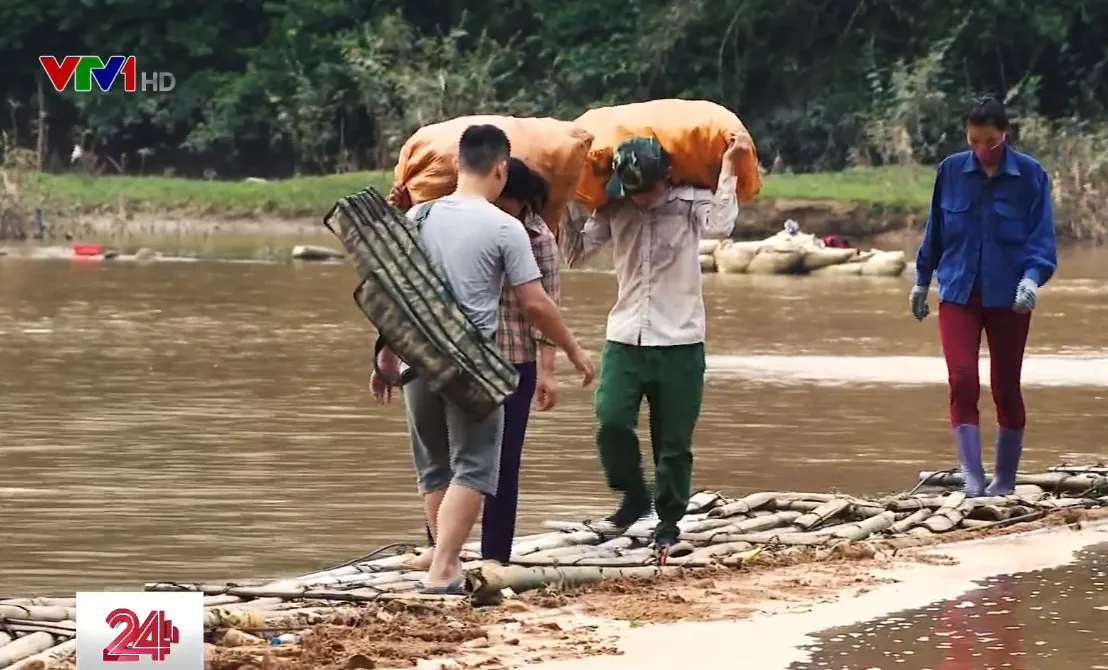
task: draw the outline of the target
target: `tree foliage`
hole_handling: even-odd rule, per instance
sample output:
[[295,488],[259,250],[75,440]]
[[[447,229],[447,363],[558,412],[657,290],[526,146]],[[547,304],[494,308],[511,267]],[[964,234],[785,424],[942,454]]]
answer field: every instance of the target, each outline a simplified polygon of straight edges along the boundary
[[[418,126],[458,115],[483,112],[572,118],[591,106],[665,97],[713,99],[736,111],[755,135],[763,160],[803,170],[840,168],[852,161],[932,160],[959,143],[957,113],[969,95],[989,93],[1006,99],[1021,114],[1050,118],[1100,118],[1108,104],[1108,1],[1096,0],[564,0],[245,0],[186,3],[179,0],[6,0],[0,4],[0,92],[7,106],[0,125],[19,146],[36,146],[41,103],[47,115],[45,144],[53,166],[65,163],[74,142],[112,158],[121,170],[270,177],[390,166],[401,143]],[[43,80],[38,55],[135,54],[139,70],[174,73],[177,87],[171,93],[57,93]]]

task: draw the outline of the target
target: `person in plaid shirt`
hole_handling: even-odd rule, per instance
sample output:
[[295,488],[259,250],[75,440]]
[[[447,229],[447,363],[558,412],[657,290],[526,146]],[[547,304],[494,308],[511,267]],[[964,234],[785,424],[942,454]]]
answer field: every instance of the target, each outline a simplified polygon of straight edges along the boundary
[[[483,513],[481,538],[483,558],[508,562],[514,537],[522,451],[533,399],[539,411],[551,410],[556,404],[554,369],[556,349],[525,317],[518,298],[511,289],[506,289],[501,294],[496,340],[504,354],[519,369],[520,381],[516,391],[505,403],[505,417],[498,490],[496,497],[487,497]],[[532,250],[542,275],[542,286],[555,303],[560,305],[560,252],[554,234],[537,213],[547,204],[548,185],[543,177],[531,170],[521,159],[510,158],[507,182],[496,204],[504,211],[520,220],[531,241]]]
[[[521,377],[515,393],[504,403],[505,412],[498,488],[495,496],[486,496],[483,512],[481,536],[482,558],[507,563],[511,554],[517,511],[522,450],[533,399],[539,411],[551,410],[556,404],[554,369],[556,349],[525,316],[518,298],[506,284],[500,298],[496,341],[505,357],[515,365]],[[495,205],[519,220],[530,238],[532,250],[542,275],[542,286],[555,303],[560,305],[560,251],[554,234],[537,213],[545,206],[548,198],[548,185],[543,177],[533,171],[519,158],[510,158],[505,187]],[[411,567],[420,568],[429,560],[430,551],[413,563]],[[433,544],[430,529],[426,528],[428,543]]]

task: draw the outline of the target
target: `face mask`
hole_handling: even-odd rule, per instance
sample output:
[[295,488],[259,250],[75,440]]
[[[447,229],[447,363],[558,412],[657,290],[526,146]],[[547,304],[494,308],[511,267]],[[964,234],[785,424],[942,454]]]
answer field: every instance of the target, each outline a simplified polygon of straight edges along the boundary
[[1002,138],[996,145],[990,148],[974,148],[973,152],[978,161],[986,165],[993,165],[997,163],[1003,154],[1006,142],[1006,138]]

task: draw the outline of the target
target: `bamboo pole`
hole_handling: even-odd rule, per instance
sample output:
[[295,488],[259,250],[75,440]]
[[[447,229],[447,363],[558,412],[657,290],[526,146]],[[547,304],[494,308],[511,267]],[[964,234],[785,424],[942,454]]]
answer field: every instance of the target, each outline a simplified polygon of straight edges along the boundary
[[[38,632],[45,632],[57,637],[67,638],[76,636],[76,623],[72,621],[46,622],[16,619],[5,619],[0,622],[0,628],[19,634]],[[0,647],[4,642],[0,640]]]
[[[808,513],[817,509],[825,503],[820,501],[797,499],[774,499],[766,506],[776,511],[795,511],[803,513]],[[736,515],[728,518],[734,518],[741,515]]]
[[749,542],[729,542],[702,547],[685,556],[667,559],[667,565],[672,565],[690,568],[695,567],[706,567],[720,562],[729,555],[750,551],[754,546]]
[[681,568],[653,567],[612,568],[586,567],[543,567],[501,566],[490,563],[469,571],[466,576],[467,590],[478,600],[496,597],[504,588],[509,588],[518,593],[554,585],[565,587],[596,583],[608,578],[643,578],[675,573]]
[[895,522],[888,530],[890,534],[899,535],[908,531],[923,521],[933,513],[931,509],[926,508],[922,508],[905,518]]
[[48,606],[71,607],[76,607],[76,598],[37,597],[32,597],[28,598],[19,598],[0,600],[0,605],[31,606]]
[[[1050,472],[1038,474],[1021,473],[1016,475],[1016,485],[1034,485],[1046,490],[1069,493],[1083,493],[1087,491],[1102,491],[1108,488],[1108,477],[1091,472],[1070,474],[1063,472]],[[926,480],[937,485],[953,487],[963,485],[964,481],[961,473],[955,472],[939,472],[921,471],[918,478],[922,481]]]
[[618,551],[632,548],[636,543],[634,539],[626,536],[620,536],[595,546],[597,550],[603,552],[607,552]]
[[1057,466],[1046,468],[1050,472],[1073,473],[1090,473],[1108,476],[1108,466],[1099,466]]
[[21,605],[0,605],[0,619],[14,618],[41,621],[57,621],[76,620],[76,607]]
[[76,639],[71,639],[12,665],[8,670],[41,670],[44,668],[48,668],[55,663],[62,661],[72,656],[76,653],[76,649],[77,643]]
[[45,632],[35,632],[11,642],[0,649],[0,669],[7,668],[19,662],[49,649],[55,645],[53,636]]
[[812,530],[815,526],[823,524],[828,520],[839,515],[848,510],[851,504],[849,501],[843,498],[836,498],[821,504],[821,505],[812,511],[797,518],[793,521],[793,525],[804,531]]
[[698,514],[705,513],[718,506],[723,504],[723,496],[718,492],[701,491],[693,494],[690,498],[686,508],[686,514]]
[[943,533],[956,529],[974,507],[973,501],[964,501],[956,505],[947,505],[937,510],[919,525],[934,533]]
[[779,497],[785,500],[794,499],[788,493],[772,492],[752,493],[739,500],[729,502],[712,510],[708,514],[712,517],[726,517],[749,513],[771,503],[774,499]]
[[891,511],[887,511],[880,514],[838,529],[834,533],[832,537],[854,541],[861,541],[873,534],[888,529],[896,521],[895,514]]

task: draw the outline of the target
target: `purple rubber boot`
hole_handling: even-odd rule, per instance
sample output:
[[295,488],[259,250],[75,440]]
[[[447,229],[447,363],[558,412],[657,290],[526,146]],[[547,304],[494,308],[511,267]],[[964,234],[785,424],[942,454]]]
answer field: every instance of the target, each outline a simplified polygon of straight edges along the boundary
[[985,487],[985,475],[982,464],[980,435],[979,426],[972,424],[962,424],[955,427],[954,432],[958,458],[964,481],[963,489],[967,497],[979,497],[983,495]]
[[993,479],[985,491],[988,496],[1001,496],[1010,495],[1014,492],[1016,475],[1022,451],[1023,430],[998,427],[996,435],[995,448],[995,470]]

